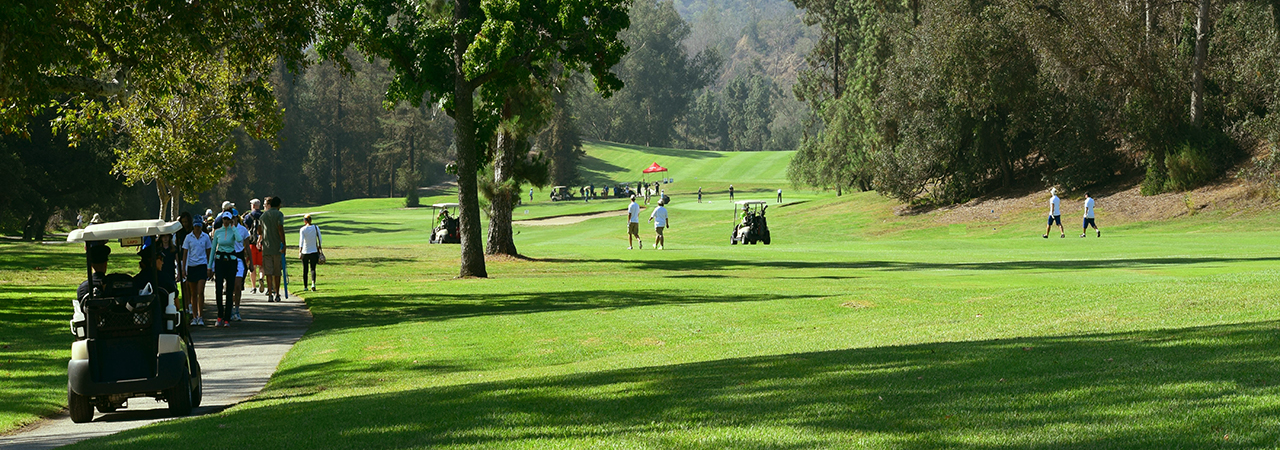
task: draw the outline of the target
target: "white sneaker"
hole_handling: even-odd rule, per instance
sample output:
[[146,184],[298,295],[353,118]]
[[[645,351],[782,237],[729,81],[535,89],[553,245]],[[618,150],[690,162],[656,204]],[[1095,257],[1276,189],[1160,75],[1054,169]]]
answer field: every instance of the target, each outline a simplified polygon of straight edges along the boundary
[[629,245],[628,250],[632,250],[633,248],[634,247],[630,246]]

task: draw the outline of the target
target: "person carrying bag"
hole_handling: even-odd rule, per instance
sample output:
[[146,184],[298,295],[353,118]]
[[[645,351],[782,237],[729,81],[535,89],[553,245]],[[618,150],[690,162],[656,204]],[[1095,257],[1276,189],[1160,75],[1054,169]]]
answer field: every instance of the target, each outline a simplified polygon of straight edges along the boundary
[[311,276],[310,291],[316,291],[317,265],[325,263],[326,259],[322,251],[321,234],[319,228],[312,223],[312,216],[307,213],[304,217],[305,225],[299,229],[299,248],[303,269],[304,290],[308,289],[307,284],[308,272]]

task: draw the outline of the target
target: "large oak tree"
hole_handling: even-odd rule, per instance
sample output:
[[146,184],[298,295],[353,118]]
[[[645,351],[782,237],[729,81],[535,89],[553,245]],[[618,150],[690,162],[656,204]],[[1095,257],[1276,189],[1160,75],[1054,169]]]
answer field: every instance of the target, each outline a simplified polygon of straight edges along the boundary
[[598,90],[607,95],[623,84],[609,69],[626,53],[626,48],[616,35],[629,24],[624,0],[456,0],[452,2],[407,0],[335,0],[335,5],[324,14],[320,53],[343,62],[342,52],[350,45],[367,55],[386,59],[395,75],[386,95],[389,102],[406,101],[416,106],[426,99],[441,99],[455,123],[460,212],[461,256],[460,277],[486,277],[476,176],[490,155],[483,146],[490,141],[501,118],[502,100],[477,95],[480,88],[489,93],[498,93],[529,78],[552,79],[550,71],[590,72]]

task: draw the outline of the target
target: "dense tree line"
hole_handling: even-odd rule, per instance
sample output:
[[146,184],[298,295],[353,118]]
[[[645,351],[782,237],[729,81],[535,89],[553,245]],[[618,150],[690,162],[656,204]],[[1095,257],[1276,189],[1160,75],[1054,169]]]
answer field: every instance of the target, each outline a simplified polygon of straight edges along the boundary
[[436,104],[425,104],[415,107],[402,103],[391,109],[384,108],[383,97],[392,78],[384,61],[376,59],[370,62],[352,53],[349,72],[345,73],[332,62],[315,63],[298,75],[281,69],[273,81],[274,92],[283,110],[282,128],[273,140],[258,140],[242,132],[235,133],[239,148],[234,163],[217,185],[199,197],[204,204],[218,204],[225,199],[245,199],[277,194],[294,204],[319,204],[361,197],[400,197],[419,186],[435,184],[453,178],[445,172],[445,164],[452,159],[452,121]]
[[589,89],[580,89],[570,104],[586,137],[642,145],[737,151],[794,150],[801,135],[806,106],[788,94],[801,62],[795,55],[812,45],[812,30],[801,22],[794,6],[784,1],[681,2],[644,0],[632,3],[629,13],[633,25],[619,36],[632,49],[613,70],[628,86],[610,99],[593,98]]
[[789,171],[795,182],[833,189],[874,189],[905,201],[958,202],[1029,177],[1073,189],[1109,181],[1134,169],[1145,170],[1144,193],[1191,188],[1215,178],[1262,142],[1275,142],[1278,128],[1277,3],[1273,1],[1192,2],[1118,1],[908,1],[893,3],[865,1],[795,0],[823,34],[793,92],[812,107],[811,126]]

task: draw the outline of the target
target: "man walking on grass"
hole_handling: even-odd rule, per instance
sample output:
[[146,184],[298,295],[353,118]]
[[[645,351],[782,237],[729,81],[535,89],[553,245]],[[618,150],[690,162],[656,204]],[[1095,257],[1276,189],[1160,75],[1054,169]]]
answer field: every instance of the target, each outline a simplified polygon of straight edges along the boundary
[[1060,237],[1065,239],[1065,231],[1062,226],[1060,214],[1060,199],[1056,194],[1056,188],[1051,188],[1050,192],[1051,194],[1049,215],[1048,218],[1048,225],[1045,233],[1042,237],[1047,239],[1049,236],[1048,234],[1051,230],[1052,226],[1056,223],[1059,228],[1061,233]]
[[1086,237],[1087,231],[1090,226],[1093,226],[1097,234],[1097,237],[1100,237],[1100,231],[1095,222],[1095,200],[1091,197],[1089,193],[1085,193],[1086,199],[1084,203],[1084,209],[1085,209],[1082,229],[1083,227],[1081,238]]
[[664,236],[664,229],[669,228],[669,223],[667,211],[664,206],[666,201],[663,197],[659,199],[658,206],[651,214],[649,221],[654,222],[656,238],[655,236],[654,249],[663,249],[665,241]]
[[632,240],[633,236],[637,243],[638,242],[641,249],[643,248],[643,244],[640,239],[638,222],[639,218],[640,207],[636,202],[636,195],[632,194],[630,197],[631,202],[628,208],[628,235],[629,245],[628,249],[633,249]]

